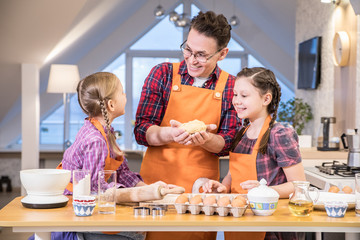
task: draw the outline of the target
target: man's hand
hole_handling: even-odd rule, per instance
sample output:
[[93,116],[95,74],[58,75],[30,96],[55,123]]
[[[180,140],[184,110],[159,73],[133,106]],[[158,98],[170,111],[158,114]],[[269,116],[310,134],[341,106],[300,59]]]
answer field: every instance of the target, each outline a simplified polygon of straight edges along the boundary
[[211,140],[212,136],[210,132],[211,131],[216,129],[217,128],[216,124],[208,124],[207,127],[206,131],[203,131],[195,133],[189,136],[191,137],[190,141],[186,142],[185,145],[190,145],[199,146],[204,144],[208,141]]
[[175,120],[170,120],[171,129],[170,127],[170,129],[171,133],[170,133],[174,142],[181,144],[185,144],[191,140],[191,136],[183,129],[179,128],[181,125],[181,123]]

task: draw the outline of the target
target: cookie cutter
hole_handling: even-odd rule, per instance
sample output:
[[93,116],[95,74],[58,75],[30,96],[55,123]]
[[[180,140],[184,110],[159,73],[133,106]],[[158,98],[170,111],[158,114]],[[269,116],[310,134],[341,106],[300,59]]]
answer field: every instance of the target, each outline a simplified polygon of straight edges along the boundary
[[150,208],[146,207],[134,207],[133,212],[135,217],[140,216],[144,217],[150,215]]
[[152,207],[152,216],[155,217],[160,216],[164,216],[166,211],[164,208],[160,207]]
[[150,204],[149,207],[154,208],[160,208],[164,210],[165,211],[169,210],[168,209],[168,205],[162,204]]

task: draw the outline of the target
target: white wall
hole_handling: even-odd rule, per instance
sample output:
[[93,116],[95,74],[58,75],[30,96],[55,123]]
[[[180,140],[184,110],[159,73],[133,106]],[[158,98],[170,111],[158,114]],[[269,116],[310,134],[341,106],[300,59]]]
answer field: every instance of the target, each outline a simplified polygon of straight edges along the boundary
[[[303,41],[316,36],[322,36],[321,77],[321,82],[317,90],[300,90],[296,89],[295,93],[297,97],[302,98],[312,106],[314,118],[306,127],[305,134],[313,134],[313,146],[316,146],[316,138],[320,125],[320,118],[327,116],[336,116],[337,122],[334,126],[334,136],[339,136],[349,128],[360,127],[358,118],[355,113],[356,106],[354,103],[359,101],[359,93],[355,91],[359,85],[359,80],[357,80],[359,64],[357,50],[358,39],[357,35],[358,33],[357,26],[358,18],[355,14],[349,1],[343,0],[340,5],[324,4],[319,1],[307,0],[297,0],[296,13],[296,29],[295,44],[296,48],[295,57],[295,86],[297,86],[298,62],[298,44]],[[340,67],[335,66],[333,62],[333,37],[336,31],[346,31],[349,33],[351,40],[350,61],[348,66]]]

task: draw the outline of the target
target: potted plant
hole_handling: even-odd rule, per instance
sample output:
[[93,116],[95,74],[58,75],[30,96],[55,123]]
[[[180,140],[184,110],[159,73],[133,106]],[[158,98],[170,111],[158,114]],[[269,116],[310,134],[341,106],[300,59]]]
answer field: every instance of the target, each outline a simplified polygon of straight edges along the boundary
[[313,117],[311,107],[308,103],[304,102],[301,98],[294,97],[286,102],[280,102],[280,106],[278,112],[278,122],[286,122],[292,125],[299,137],[299,147],[311,147],[311,143],[312,135],[301,135],[306,123],[310,121]]

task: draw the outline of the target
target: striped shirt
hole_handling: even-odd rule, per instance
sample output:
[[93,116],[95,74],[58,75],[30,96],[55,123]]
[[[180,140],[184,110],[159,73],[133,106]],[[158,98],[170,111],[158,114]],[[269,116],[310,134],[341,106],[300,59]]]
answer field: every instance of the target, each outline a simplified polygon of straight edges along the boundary
[[[160,126],[166,110],[170,96],[172,84],[172,72],[173,68],[171,63],[163,63],[154,67],[147,77],[143,86],[141,96],[136,115],[136,119],[134,131],[135,137],[138,143],[142,145],[149,146],[149,145],[146,139],[146,132],[149,127],[153,125],[157,125]],[[220,123],[217,134],[223,137],[225,141],[225,145],[222,151],[217,155],[227,155],[233,139],[241,125],[234,108],[232,105],[233,89],[235,77],[230,74],[223,92]],[[188,74],[187,68],[185,62],[181,61],[179,72],[181,76],[181,85],[193,85],[194,81],[194,78]],[[221,69],[217,66],[210,76],[208,81],[204,84],[203,88],[214,90],[218,79],[220,75]]]
[[[62,163],[63,169],[71,170],[80,169],[90,169],[91,173],[91,191],[97,192],[98,186],[98,172],[104,169],[105,165],[105,160],[108,154],[107,145],[105,140],[98,129],[88,120],[86,118],[84,124],[77,134],[75,141],[64,153]],[[141,176],[137,173],[130,171],[126,158],[125,157],[123,162],[117,170],[117,187],[134,187],[138,182],[142,180]],[[115,155],[110,147],[110,157],[115,159]],[[67,190],[65,190],[65,194],[72,194]],[[105,134],[107,131],[105,127]]]

